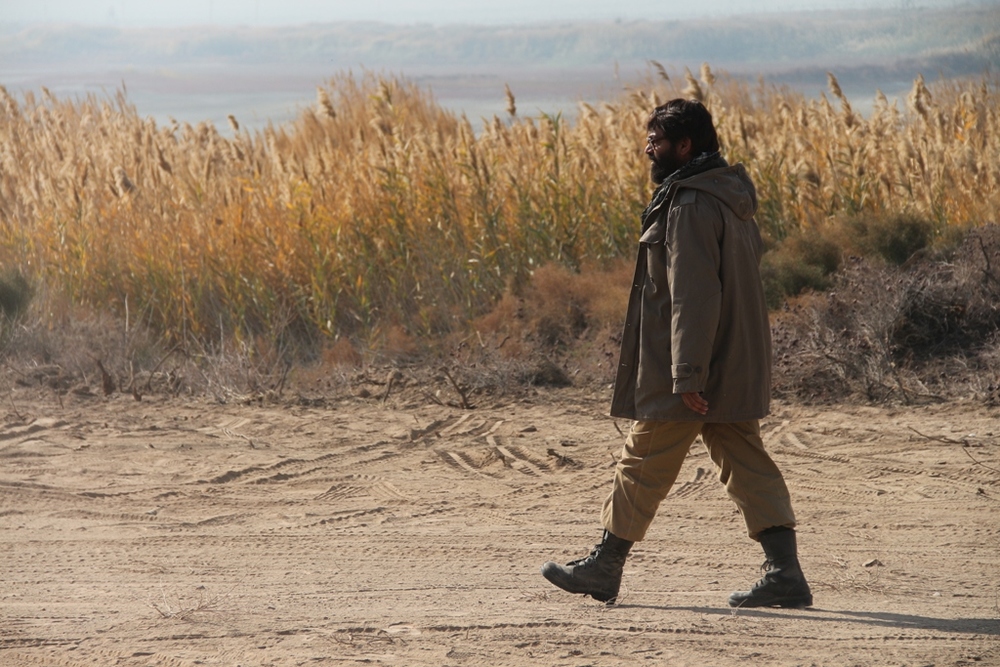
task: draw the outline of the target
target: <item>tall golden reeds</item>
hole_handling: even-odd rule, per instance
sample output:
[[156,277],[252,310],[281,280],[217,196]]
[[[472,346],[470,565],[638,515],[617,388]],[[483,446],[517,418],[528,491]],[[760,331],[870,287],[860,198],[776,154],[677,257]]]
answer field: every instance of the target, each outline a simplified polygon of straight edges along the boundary
[[[507,117],[486,122],[478,136],[467,119],[443,110],[425,93],[402,79],[343,75],[317,91],[317,103],[291,124],[250,133],[229,116],[233,137],[225,138],[211,124],[159,126],[141,117],[123,95],[66,100],[27,93],[19,100],[0,90],[0,261],[77,302],[144,313],[153,327],[174,337],[216,341],[225,336],[377,334],[399,326],[418,336],[451,331],[488,309],[505,290],[517,290],[537,267],[554,261],[572,268],[633,253],[637,217],[649,195],[648,169],[642,154],[643,126],[650,104],[682,94],[664,73],[647,87],[597,107],[583,105],[574,123],[559,115],[519,116],[509,89]],[[918,79],[904,109],[880,96],[868,118],[855,112],[831,73],[830,92],[840,107],[764,84],[756,89],[714,74],[706,64],[697,79],[687,71],[683,91],[706,101],[716,117],[727,158],[747,162],[760,191],[760,223],[773,239],[845,212],[893,213],[903,209],[932,218],[942,227],[992,221],[1000,207],[1000,107],[995,79],[929,85]]]

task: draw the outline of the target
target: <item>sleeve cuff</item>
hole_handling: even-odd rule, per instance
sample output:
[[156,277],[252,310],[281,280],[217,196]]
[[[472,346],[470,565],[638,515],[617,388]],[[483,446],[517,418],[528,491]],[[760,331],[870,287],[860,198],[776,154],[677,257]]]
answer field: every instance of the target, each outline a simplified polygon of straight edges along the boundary
[[685,363],[672,366],[673,388],[675,394],[694,392],[699,392],[704,390],[704,378],[701,366],[694,366]]

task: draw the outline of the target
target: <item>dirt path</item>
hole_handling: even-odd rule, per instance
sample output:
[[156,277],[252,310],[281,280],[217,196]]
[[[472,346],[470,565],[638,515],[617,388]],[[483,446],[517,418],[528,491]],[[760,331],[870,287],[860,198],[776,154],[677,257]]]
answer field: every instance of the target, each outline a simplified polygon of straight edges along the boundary
[[300,665],[327,664],[444,665],[1000,665],[1000,413],[980,407],[953,405],[900,409],[779,407],[765,423],[765,440],[785,472],[799,516],[801,556],[817,600],[812,610],[729,610],[728,593],[755,581],[762,556],[717,481],[703,447],[697,443],[647,539],[627,562],[621,604],[611,607],[553,589],[537,572],[546,559],[569,560],[585,553],[599,536],[598,513],[627,424],[606,418],[607,396],[565,389],[471,411],[418,404],[349,400],[323,407],[233,406],[198,400],[68,398],[65,404],[15,394],[6,425],[0,429],[0,665]]

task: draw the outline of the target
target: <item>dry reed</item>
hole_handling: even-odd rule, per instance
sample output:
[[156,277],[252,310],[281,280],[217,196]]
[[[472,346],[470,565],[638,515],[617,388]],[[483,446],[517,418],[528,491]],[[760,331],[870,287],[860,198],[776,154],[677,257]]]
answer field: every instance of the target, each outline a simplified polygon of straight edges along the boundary
[[[20,101],[0,90],[0,264],[81,304],[143,313],[151,327],[179,341],[193,337],[208,347],[231,337],[315,340],[346,335],[378,340],[401,328],[415,336],[434,336],[461,328],[493,306],[505,291],[520,291],[534,270],[551,262],[575,269],[633,253],[637,219],[650,191],[642,145],[644,121],[651,105],[681,94],[660,66],[658,80],[598,108],[582,104],[575,124],[558,115],[519,116],[509,88],[507,117],[487,119],[478,136],[467,119],[445,111],[424,92],[401,79],[342,75],[317,91],[317,103],[290,125],[249,133],[230,115],[231,139],[208,123],[159,125],[141,117],[125,96],[63,100],[26,93]],[[682,92],[703,99],[716,116],[727,157],[747,163],[760,191],[762,228],[774,240],[844,213],[914,211],[944,226],[988,222],[1000,205],[1000,102],[995,79],[928,84],[918,78],[904,109],[880,96],[868,118],[854,111],[831,73],[829,98],[811,100],[775,86],[751,87],[715,74],[705,65],[697,78],[687,71]]]

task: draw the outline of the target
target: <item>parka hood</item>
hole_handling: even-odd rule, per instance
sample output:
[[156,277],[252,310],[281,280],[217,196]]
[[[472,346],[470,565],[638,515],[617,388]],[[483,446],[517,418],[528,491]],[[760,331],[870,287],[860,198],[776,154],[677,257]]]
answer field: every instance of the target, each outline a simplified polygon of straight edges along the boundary
[[758,209],[758,202],[755,188],[742,162],[728,167],[710,170],[677,182],[672,186],[675,190],[683,188],[695,189],[704,191],[719,199],[727,206],[742,220],[751,220]]

